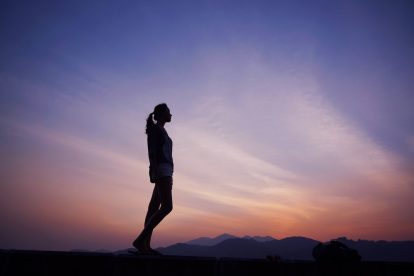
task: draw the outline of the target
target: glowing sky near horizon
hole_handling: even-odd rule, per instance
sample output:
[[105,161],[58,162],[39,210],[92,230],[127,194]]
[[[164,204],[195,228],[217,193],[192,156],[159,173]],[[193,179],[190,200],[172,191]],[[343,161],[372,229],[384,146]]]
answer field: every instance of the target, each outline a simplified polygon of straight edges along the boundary
[[350,238],[400,240],[414,239],[414,16],[414,7],[411,1],[2,1],[0,5],[0,186],[0,248],[65,250],[78,248],[115,250],[130,247],[130,243],[141,229],[153,185],[148,181],[148,161],[146,148],[145,119],[157,103],[166,102],[174,116],[166,128],[174,142],[175,175],[173,192],[174,210],[156,230],[153,240],[155,247],[223,233],[238,235],[268,235],[278,238],[304,236],[324,241],[341,236]]

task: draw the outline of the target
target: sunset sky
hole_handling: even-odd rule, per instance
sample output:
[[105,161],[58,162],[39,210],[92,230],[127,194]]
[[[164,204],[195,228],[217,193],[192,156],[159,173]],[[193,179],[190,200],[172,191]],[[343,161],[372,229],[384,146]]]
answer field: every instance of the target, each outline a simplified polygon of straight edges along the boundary
[[175,172],[173,190],[174,209],[153,234],[153,247],[164,246],[203,236],[214,236],[224,233],[236,235],[268,235],[279,239],[291,236],[304,236],[323,241],[343,236],[354,239],[414,240],[414,68],[414,1],[351,1],[71,1],[0,1],[0,248],[58,250],[83,249],[101,249],[114,250],[128,248],[141,229],[153,186],[149,181],[145,120],[156,104],[166,102],[174,116],[166,128],[174,143]]

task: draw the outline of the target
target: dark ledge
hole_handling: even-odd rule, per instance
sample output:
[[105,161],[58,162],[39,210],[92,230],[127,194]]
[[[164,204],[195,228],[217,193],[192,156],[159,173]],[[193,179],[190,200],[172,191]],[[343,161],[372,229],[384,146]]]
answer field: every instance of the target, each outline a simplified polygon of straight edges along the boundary
[[184,256],[139,256],[124,254],[79,252],[45,251],[5,250],[0,250],[0,276],[17,275],[37,276],[50,275],[80,275],[91,276],[95,275],[104,276],[145,275],[185,275],[210,276],[235,275],[239,276],[246,275],[289,275],[293,276],[300,275],[383,275],[397,276],[402,275],[414,275],[414,263],[394,262],[326,262],[321,263],[310,261],[273,261],[257,259],[243,259]]

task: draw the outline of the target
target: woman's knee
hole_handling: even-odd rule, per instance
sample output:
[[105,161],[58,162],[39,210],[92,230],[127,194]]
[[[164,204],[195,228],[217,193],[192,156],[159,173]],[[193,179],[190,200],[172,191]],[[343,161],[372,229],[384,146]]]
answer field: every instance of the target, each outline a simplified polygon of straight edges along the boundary
[[158,204],[150,204],[148,207],[148,212],[153,213],[157,211],[158,210],[159,210],[160,205]]
[[150,210],[156,209],[155,210],[159,209],[160,205],[160,202],[158,198],[156,199],[152,199],[149,204],[148,207],[149,211]]
[[171,212],[173,210],[173,206],[172,203],[166,203],[168,204],[163,204],[162,203],[161,208],[160,210],[165,213],[167,214]]

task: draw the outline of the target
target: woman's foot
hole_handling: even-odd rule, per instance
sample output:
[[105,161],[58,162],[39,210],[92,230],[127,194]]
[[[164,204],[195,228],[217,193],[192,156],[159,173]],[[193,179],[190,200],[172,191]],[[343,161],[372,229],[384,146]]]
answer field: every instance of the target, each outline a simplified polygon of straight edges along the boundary
[[138,251],[142,253],[147,254],[151,253],[150,250],[151,249],[147,247],[145,242],[139,237],[131,244],[138,250]]

